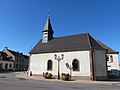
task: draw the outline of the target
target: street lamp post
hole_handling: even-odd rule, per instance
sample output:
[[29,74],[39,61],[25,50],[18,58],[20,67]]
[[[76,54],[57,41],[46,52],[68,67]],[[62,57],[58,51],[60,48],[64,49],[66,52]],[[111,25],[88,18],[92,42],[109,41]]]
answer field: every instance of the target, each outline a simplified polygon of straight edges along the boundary
[[58,63],[58,79],[60,79],[60,71],[59,73],[60,69],[60,62],[64,57],[63,53],[62,55],[61,53],[61,57],[56,55],[56,53],[54,56],[56,61],[57,59]]

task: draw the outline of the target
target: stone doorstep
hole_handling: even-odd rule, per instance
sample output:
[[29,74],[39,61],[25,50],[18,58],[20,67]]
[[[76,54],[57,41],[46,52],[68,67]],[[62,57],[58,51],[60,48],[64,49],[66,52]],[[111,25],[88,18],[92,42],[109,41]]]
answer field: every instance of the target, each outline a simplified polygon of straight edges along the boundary
[[72,83],[80,83],[93,84],[111,84],[120,83],[120,82],[116,82],[106,81],[96,81],[84,80],[80,80],[70,81],[66,81],[55,79],[46,79],[42,76],[29,76],[25,74],[19,74],[17,75],[16,76],[16,77],[28,79],[38,80],[51,81],[65,82]]

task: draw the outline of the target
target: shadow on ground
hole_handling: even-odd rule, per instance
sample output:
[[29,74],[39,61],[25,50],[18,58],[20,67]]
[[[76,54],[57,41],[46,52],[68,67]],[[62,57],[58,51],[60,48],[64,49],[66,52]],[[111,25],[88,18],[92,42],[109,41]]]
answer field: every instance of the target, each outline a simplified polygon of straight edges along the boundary
[[28,79],[22,78],[18,78],[21,80],[26,80]]
[[118,78],[109,78],[108,81],[115,82],[113,81],[117,82],[116,81],[119,82],[120,82],[120,77]]
[[0,78],[7,78],[3,76],[1,77]]

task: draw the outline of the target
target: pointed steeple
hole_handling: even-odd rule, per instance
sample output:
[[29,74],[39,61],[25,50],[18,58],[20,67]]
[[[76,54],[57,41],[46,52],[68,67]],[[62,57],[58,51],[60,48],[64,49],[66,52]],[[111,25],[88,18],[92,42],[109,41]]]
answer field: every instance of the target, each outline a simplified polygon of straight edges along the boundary
[[42,32],[46,31],[53,32],[53,31],[50,20],[50,16],[48,16],[46,23]]
[[43,33],[43,37],[42,42],[45,43],[54,38],[53,37],[54,32],[52,28],[52,27],[50,20],[50,16],[48,12],[48,17],[46,23],[42,32]]

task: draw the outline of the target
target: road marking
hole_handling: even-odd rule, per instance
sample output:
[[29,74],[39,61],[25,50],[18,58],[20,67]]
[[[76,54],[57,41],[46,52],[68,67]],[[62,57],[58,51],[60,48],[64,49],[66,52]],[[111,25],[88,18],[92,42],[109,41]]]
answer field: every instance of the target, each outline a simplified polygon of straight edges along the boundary
[[109,85],[114,85],[112,84],[106,84]]
[[120,86],[120,84],[115,84],[119,86]]

